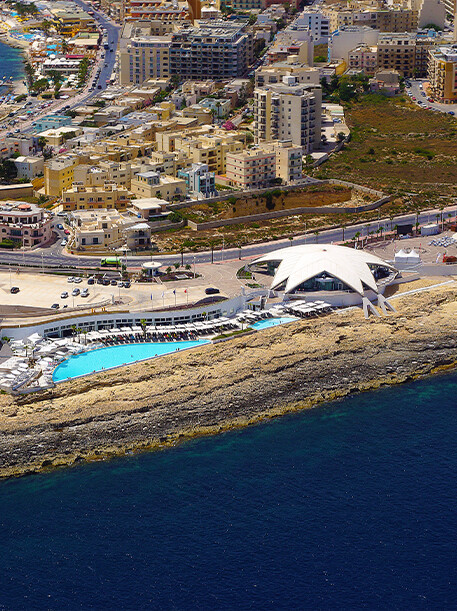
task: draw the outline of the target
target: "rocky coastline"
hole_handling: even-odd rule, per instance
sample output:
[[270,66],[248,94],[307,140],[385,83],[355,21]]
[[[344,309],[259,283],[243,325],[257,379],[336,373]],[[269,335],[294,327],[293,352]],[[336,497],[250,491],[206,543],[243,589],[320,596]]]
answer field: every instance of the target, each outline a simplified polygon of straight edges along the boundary
[[358,308],[319,319],[305,320],[190,351],[64,383],[45,393],[15,397],[0,395],[0,477],[16,476],[87,460],[98,460],[146,450],[163,448],[199,435],[212,434],[251,424],[289,412],[308,408],[355,393],[403,382],[451,368],[457,363],[457,333],[453,327],[457,312],[456,283],[399,298],[394,303],[399,312],[378,319],[373,317],[366,321]]

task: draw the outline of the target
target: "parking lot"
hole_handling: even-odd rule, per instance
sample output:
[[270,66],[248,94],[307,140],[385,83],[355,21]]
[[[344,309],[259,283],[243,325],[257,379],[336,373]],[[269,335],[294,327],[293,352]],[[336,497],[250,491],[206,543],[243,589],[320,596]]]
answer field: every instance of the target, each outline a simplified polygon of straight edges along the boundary
[[[82,278],[80,283],[69,282],[67,276],[36,273],[27,273],[14,269],[10,271],[0,271],[0,314],[2,305],[28,308],[45,309],[49,312],[54,304],[58,304],[59,308],[54,308],[55,313],[74,308],[108,306],[112,303],[124,306],[136,311],[191,304],[208,297],[206,292],[208,288],[217,288],[221,295],[229,297],[240,293],[242,283],[236,278],[236,272],[242,264],[239,260],[220,264],[201,264],[197,270],[197,277],[163,283],[147,283],[133,282],[129,288],[110,285],[88,284],[88,278]],[[89,294],[86,298],[80,294],[86,289]],[[15,293],[10,292],[14,286],[20,290]],[[75,288],[79,294],[72,295]]]

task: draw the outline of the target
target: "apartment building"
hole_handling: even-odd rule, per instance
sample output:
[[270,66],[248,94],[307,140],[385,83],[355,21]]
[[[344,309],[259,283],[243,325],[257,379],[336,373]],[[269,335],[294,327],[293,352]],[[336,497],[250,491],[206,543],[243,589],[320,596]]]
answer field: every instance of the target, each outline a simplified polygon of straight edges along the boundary
[[42,157],[18,156],[12,160],[16,166],[18,179],[25,178],[30,180],[34,178],[43,174],[44,170],[44,158]]
[[61,203],[63,211],[106,209],[110,209],[125,210],[130,201],[129,191],[124,187],[116,185],[115,183],[106,183],[101,187],[87,187],[82,184],[77,182],[73,182],[72,186],[62,192]]
[[126,0],[125,15],[125,19],[134,21],[141,20],[147,20],[169,22],[190,22],[193,20],[191,8],[187,2],[180,2],[177,0],[170,1],[164,0]]
[[296,56],[290,56],[285,61],[277,62],[273,64],[265,66],[260,66],[255,72],[255,87],[263,87],[272,84],[277,84],[283,82],[283,77],[294,77],[296,83],[301,84],[315,85],[318,86],[320,81],[320,75],[318,69],[310,66],[299,61]]
[[16,242],[27,248],[44,244],[48,242],[52,236],[52,218],[50,213],[36,205],[23,202],[13,201],[0,202],[0,241],[9,240]]
[[409,32],[414,31],[417,27],[418,15],[415,9],[399,7],[387,9],[371,8],[358,10],[353,8],[330,7],[323,9],[330,22],[330,33],[348,26],[364,26],[377,29],[383,32]]
[[268,143],[263,143],[260,148],[266,151],[275,152],[276,166],[276,177],[282,179],[284,183],[292,183],[303,178],[302,164],[303,152],[301,146],[295,146],[290,139]]
[[170,74],[170,62],[169,49],[172,39],[171,35],[156,36],[154,35],[146,36],[134,36],[125,44],[121,46],[119,54],[120,85],[141,84],[151,78],[155,79],[160,78],[168,78]]
[[304,153],[312,152],[320,143],[321,137],[321,87],[300,85],[294,81],[294,77],[284,77],[284,83],[275,85],[271,84],[263,88],[256,88],[254,92],[254,135],[257,143],[275,140],[291,140],[293,144],[301,147]]
[[3,159],[8,158],[15,154],[23,155],[27,156],[36,152],[37,147],[36,144],[36,138],[32,136],[24,134],[18,134],[15,136],[6,136],[0,139],[0,158]]
[[342,60],[348,64],[349,62],[349,53],[359,45],[363,44],[369,46],[373,46],[377,45],[380,33],[380,31],[367,26],[345,26],[338,29],[332,33],[329,42],[329,60]]
[[63,190],[70,188],[74,180],[74,171],[75,167],[78,163],[78,159],[75,157],[63,157],[65,158],[52,159],[46,162],[44,166],[44,188],[46,196],[60,196]]
[[178,178],[182,178],[186,184],[187,192],[194,197],[212,197],[217,195],[215,184],[215,172],[210,172],[207,164],[201,163],[194,163],[190,168],[181,170],[178,171]]
[[174,199],[180,200],[185,198],[187,190],[186,183],[184,179],[167,175],[163,175],[158,172],[152,171],[138,173],[131,181],[131,190],[138,198],[149,198],[154,197],[170,201]]
[[392,34],[394,33],[380,33],[378,40],[378,69],[383,70],[396,70],[406,77],[424,77],[427,75],[429,52],[434,43],[433,39],[427,38],[420,38],[414,33]]
[[122,214],[117,210],[102,209],[95,211],[83,210],[73,212],[71,216],[76,250],[84,250],[88,248],[114,248],[126,245],[131,250],[141,250],[151,247],[151,228],[145,221],[139,223],[138,219],[129,215]]
[[157,149],[167,152],[178,152],[187,160],[191,163],[203,163],[208,165],[209,171],[219,174],[225,173],[226,165],[226,156],[228,152],[240,152],[245,149],[245,144],[240,139],[240,135],[208,127],[207,129],[201,128],[187,133],[175,132],[165,132],[156,134]]
[[183,78],[196,80],[209,79],[230,79],[245,75],[253,59],[253,40],[251,32],[246,31],[245,27],[228,21],[216,21],[206,23],[198,28],[189,28],[173,34],[169,52],[170,58],[170,74]]
[[290,56],[296,56],[297,60],[312,67],[314,54],[314,43],[312,35],[307,26],[297,26],[293,24],[277,34],[273,43],[266,53],[266,63],[269,64],[287,60]]
[[307,7],[299,15],[295,21],[296,24],[300,26],[304,26],[308,28],[312,35],[313,39],[315,45],[327,44],[330,33],[330,21],[329,17],[319,10],[314,10]]
[[359,45],[356,48],[349,52],[348,61],[349,69],[361,71],[368,75],[374,75],[377,69],[378,63],[378,51],[376,46]]
[[453,103],[457,102],[457,44],[450,46],[442,46],[438,48],[430,50],[428,76],[431,90],[434,96],[438,101],[446,103]]
[[245,190],[268,187],[276,177],[276,153],[267,151],[260,148],[256,148],[237,153],[227,153],[227,161],[226,176],[228,181],[233,185]]

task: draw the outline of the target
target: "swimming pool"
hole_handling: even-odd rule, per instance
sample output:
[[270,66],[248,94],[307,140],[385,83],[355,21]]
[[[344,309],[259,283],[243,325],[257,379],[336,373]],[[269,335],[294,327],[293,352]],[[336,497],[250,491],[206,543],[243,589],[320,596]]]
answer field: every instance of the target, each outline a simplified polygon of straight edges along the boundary
[[283,317],[272,318],[260,320],[254,323],[249,325],[251,328],[259,330],[268,328],[279,325],[284,324],[298,320],[297,318],[293,317],[288,317]]
[[195,340],[193,341],[157,342],[111,346],[97,349],[76,355],[70,357],[58,365],[54,371],[52,377],[54,382],[58,382],[132,363],[138,361],[175,352],[180,351],[209,343],[209,340]]

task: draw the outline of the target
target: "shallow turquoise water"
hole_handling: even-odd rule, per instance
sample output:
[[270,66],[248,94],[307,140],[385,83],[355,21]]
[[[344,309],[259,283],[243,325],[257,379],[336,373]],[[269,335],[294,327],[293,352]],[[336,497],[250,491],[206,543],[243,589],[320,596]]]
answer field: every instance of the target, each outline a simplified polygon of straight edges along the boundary
[[251,328],[259,330],[260,329],[264,329],[272,327],[277,325],[284,324],[298,320],[297,318],[291,317],[276,317],[278,318],[273,318],[261,320],[249,325]]
[[53,376],[53,380],[57,382],[135,362],[141,360],[163,355],[209,343],[208,340],[196,340],[192,341],[160,342],[154,342],[113,346],[97,349],[73,356],[62,362],[54,371]]

